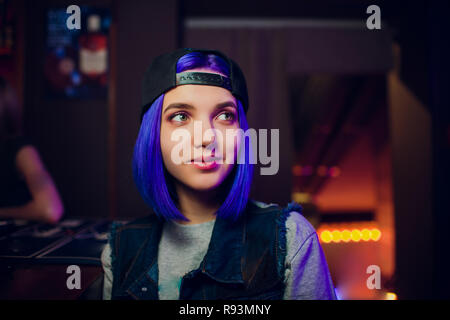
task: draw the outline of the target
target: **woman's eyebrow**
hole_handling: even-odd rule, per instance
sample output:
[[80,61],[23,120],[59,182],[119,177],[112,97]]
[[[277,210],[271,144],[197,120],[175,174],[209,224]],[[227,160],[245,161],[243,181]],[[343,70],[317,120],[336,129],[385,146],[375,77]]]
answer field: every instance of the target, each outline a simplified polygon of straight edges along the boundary
[[168,110],[173,109],[196,109],[193,106],[185,103],[172,103],[165,109],[163,113],[166,113]]
[[237,111],[237,108],[234,102],[230,100],[230,101],[223,102],[216,105],[215,109],[217,110],[222,108],[230,106],[236,109]]
[[[196,109],[195,107],[189,104],[185,103],[172,103],[164,110],[163,114],[167,112],[170,109]],[[216,110],[219,109],[229,106],[233,107],[233,108],[237,109],[237,108],[234,102],[230,100],[231,101],[227,101],[217,104],[215,107]]]

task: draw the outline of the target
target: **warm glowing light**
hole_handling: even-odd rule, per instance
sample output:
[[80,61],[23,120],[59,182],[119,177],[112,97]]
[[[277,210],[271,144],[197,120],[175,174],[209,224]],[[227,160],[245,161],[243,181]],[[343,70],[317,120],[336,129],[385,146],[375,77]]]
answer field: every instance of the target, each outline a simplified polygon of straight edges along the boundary
[[336,242],[340,242],[341,238],[341,232],[337,230],[335,230],[331,232],[332,237],[332,241],[338,243]]
[[292,195],[292,197],[293,201],[301,203],[307,203],[311,202],[311,197],[309,193],[298,192],[294,192]]
[[292,172],[294,176],[300,176],[302,172],[302,167],[299,165],[295,165],[294,167],[293,165]]
[[340,171],[339,167],[335,166],[330,168],[328,173],[329,173],[330,176],[334,178],[339,176],[341,173],[341,169]]
[[356,228],[351,230],[347,229],[341,229],[343,230],[333,229],[330,230],[326,229],[321,229],[318,233],[322,242],[326,243],[335,242],[333,243],[345,242],[347,243],[351,241],[353,242],[368,241],[375,241],[375,242],[379,240],[381,236],[381,232],[378,228],[374,228],[370,229],[369,228],[357,229]]
[[386,292],[385,300],[397,300],[397,296],[396,294],[392,292],[388,292],[387,294]]
[[330,231],[326,230],[320,233],[320,238],[323,242],[328,243],[332,241],[332,235]]
[[368,229],[365,229],[361,230],[361,239],[364,241],[369,241],[371,237],[371,233]]
[[351,239],[351,232],[348,230],[346,229],[342,231],[341,236],[342,240],[345,242],[349,242]]
[[317,174],[320,176],[326,176],[327,174],[328,169],[327,168],[327,167],[322,165],[318,167],[317,170]]
[[359,242],[361,238],[361,234],[360,230],[356,229],[353,229],[351,233],[351,237],[352,241],[357,242]]
[[371,240],[376,241],[378,241],[380,239],[381,235],[381,231],[379,229],[373,228],[375,229],[372,229],[370,233],[371,233]]

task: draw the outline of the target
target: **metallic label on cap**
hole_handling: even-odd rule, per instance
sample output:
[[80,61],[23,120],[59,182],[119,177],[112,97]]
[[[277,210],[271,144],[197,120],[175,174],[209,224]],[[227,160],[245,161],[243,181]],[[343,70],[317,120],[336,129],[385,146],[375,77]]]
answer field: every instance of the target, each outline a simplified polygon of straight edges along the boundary
[[179,85],[189,84],[208,85],[219,86],[231,91],[232,90],[231,83],[230,79],[219,74],[214,73],[194,72],[183,72],[181,73],[177,73],[176,78],[176,84]]

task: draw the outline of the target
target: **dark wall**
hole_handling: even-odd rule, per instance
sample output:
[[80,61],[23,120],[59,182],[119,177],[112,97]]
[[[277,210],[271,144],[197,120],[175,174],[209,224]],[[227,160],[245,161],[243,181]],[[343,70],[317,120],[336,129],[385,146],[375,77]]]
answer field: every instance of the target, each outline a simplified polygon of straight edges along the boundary
[[410,91],[406,91],[400,81],[391,84],[389,88],[391,97],[390,106],[390,129],[392,152],[392,164],[393,194],[395,213],[396,239],[396,289],[400,299],[423,299],[431,296],[434,258],[432,254],[433,244],[433,219],[431,199],[432,186],[431,175],[432,171],[431,144],[431,118],[426,108],[416,99],[410,95]]
[[176,1],[150,1],[141,0],[137,1],[118,1],[116,10],[118,25],[116,46],[117,50],[116,62],[117,68],[117,86],[116,99],[117,107],[115,131],[117,135],[117,147],[116,151],[117,161],[117,216],[134,216],[144,214],[147,209],[135,186],[132,178],[131,163],[133,147],[138,133],[141,96],[141,84],[144,72],[153,58],[162,53],[176,48],[178,39],[178,9]]
[[450,285],[447,270],[449,263],[447,240],[450,223],[448,195],[450,190],[449,183],[450,144],[449,83],[448,77],[449,69],[449,51],[450,43],[448,37],[449,27],[445,15],[449,9],[449,3],[444,1],[429,2],[426,6],[419,0],[405,8],[405,15],[399,19],[399,29],[398,42],[401,47],[401,57],[400,76],[402,81],[413,93],[416,99],[424,104],[418,109],[413,103],[405,106],[404,112],[395,111],[391,113],[392,125],[391,131],[393,146],[393,169],[396,231],[396,286],[400,299],[448,299]]
[[450,9],[450,3],[446,1],[433,3],[428,16],[430,28],[428,28],[430,52],[429,60],[430,66],[429,81],[430,103],[432,119],[433,161],[433,205],[434,221],[433,253],[435,265],[435,269],[433,273],[433,298],[450,299],[450,277],[448,277],[448,267],[450,263],[448,244],[448,232],[450,225],[450,205],[449,200],[450,184],[450,90],[449,74],[450,70],[450,41],[448,36],[450,29],[447,16]]

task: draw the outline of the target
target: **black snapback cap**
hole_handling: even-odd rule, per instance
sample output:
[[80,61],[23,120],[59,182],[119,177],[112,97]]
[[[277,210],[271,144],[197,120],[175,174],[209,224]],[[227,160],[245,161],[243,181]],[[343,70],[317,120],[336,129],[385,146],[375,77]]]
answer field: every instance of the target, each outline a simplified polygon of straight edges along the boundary
[[[190,48],[182,48],[171,52],[163,54],[155,58],[146,71],[144,76],[142,92],[142,101],[141,122],[144,115],[156,99],[160,95],[177,86],[185,84],[211,85],[223,87],[230,91],[234,96],[240,100],[246,113],[248,109],[248,95],[246,83],[243,73],[238,64],[221,52],[217,50],[198,49]],[[214,73],[198,72],[182,72],[178,74],[176,68],[179,58],[191,52],[197,52],[216,55],[224,59],[228,64],[230,72],[229,78]]]

